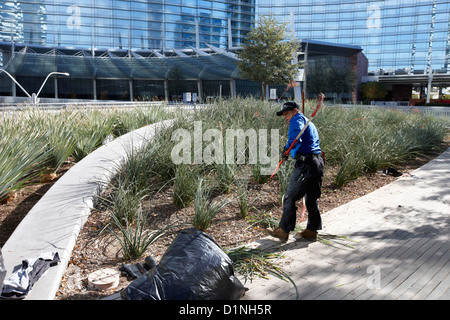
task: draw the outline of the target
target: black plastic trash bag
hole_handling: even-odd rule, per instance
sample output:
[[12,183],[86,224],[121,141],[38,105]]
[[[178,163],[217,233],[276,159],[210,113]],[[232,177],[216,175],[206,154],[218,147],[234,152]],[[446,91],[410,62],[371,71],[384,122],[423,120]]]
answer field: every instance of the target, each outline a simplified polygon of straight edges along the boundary
[[157,265],[155,261],[152,256],[147,256],[145,259],[145,263],[143,264],[139,263],[133,264],[122,264],[122,266],[118,270],[122,271],[122,275],[126,275],[134,278],[138,278]]
[[234,275],[234,271],[231,259],[223,251],[211,236],[196,229],[188,229],[180,232],[166,251],[158,265],[131,283],[122,293],[123,298],[129,300],[234,300],[239,299],[245,294],[245,288],[242,284]]

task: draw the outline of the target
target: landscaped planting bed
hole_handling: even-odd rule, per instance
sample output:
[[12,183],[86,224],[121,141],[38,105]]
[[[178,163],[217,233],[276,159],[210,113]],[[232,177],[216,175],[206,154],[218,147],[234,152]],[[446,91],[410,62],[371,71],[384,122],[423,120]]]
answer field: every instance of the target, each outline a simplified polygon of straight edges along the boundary
[[[273,180],[261,170],[268,166],[260,162],[252,163],[252,147],[268,157],[273,153],[279,155],[286,139],[287,126],[275,113],[280,105],[248,99],[216,102],[213,106],[188,113],[176,113],[176,120],[173,126],[164,131],[143,150],[129,153],[128,160],[119,169],[119,173],[103,194],[81,234],[58,298],[97,298],[99,293],[88,291],[84,283],[88,273],[107,266],[119,268],[122,263],[142,262],[147,254],[158,260],[181,228],[195,227],[213,236],[226,252],[264,236],[264,229],[277,223],[281,214],[281,201],[293,164],[292,160],[282,166]],[[404,171],[413,168],[404,165],[416,162],[416,166],[428,160],[424,155],[442,152],[442,142],[447,134],[448,120],[413,113],[409,114],[392,111],[357,109],[348,110],[335,106],[329,106],[320,111],[314,122],[318,128],[326,160],[323,194],[320,203],[322,213],[393,181],[394,177],[380,173],[383,168],[394,167]],[[227,130],[241,130],[249,134],[251,129],[257,132],[256,147],[247,141],[244,148],[244,158],[239,158],[238,141],[227,140]],[[278,130],[279,150],[271,150],[271,130]],[[227,150],[236,150],[233,161],[223,161]],[[306,116],[311,112],[316,103],[312,101],[306,105]],[[261,130],[265,130],[267,140],[261,148]],[[131,281],[123,276],[119,290]],[[183,133],[191,143],[181,145]],[[189,160],[176,164],[180,159]]]

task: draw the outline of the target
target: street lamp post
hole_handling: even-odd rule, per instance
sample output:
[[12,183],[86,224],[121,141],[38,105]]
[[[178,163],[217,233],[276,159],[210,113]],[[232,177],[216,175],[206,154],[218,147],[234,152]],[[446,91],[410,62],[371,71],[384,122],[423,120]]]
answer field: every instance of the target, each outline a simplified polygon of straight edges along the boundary
[[50,76],[57,74],[67,76],[69,76],[69,73],[65,72],[66,73],[58,72],[53,72],[49,73],[44,81],[41,86],[37,94],[34,94],[33,92],[32,96],[33,104],[36,105],[38,101],[38,97],[40,93],[45,85]]
[[5,70],[4,69],[0,69],[0,71],[5,73],[6,74],[21,88],[29,98],[32,98],[32,96],[18,83],[14,77]]
[[41,86],[38,92],[31,95],[20,85],[14,77],[5,70],[0,68],[0,72],[3,72],[9,76],[25,93],[29,98],[31,98],[33,105],[37,105],[39,95],[46,83],[50,76],[57,74],[60,75],[69,76],[69,73],[65,72],[53,72],[49,73],[44,81]]

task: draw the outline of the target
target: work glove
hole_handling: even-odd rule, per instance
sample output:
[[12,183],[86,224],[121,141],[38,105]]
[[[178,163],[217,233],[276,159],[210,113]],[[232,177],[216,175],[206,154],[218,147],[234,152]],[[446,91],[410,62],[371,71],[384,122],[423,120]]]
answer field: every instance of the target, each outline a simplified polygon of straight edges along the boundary
[[285,147],[284,147],[282,152],[281,154],[281,158],[283,161],[287,161],[289,158],[289,154],[286,154],[286,151],[289,150]]

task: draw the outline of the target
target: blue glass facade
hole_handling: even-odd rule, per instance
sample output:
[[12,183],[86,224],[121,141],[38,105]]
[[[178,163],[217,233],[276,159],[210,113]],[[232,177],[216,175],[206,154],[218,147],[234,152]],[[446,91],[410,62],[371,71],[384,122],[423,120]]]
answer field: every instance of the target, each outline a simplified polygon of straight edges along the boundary
[[[169,70],[181,66],[185,81],[196,81],[199,93],[203,90],[205,96],[229,92],[230,96],[260,91],[254,84],[244,84],[235,65],[236,55],[232,53],[239,49],[258,17],[270,14],[286,24],[294,36],[302,40],[302,49],[309,52],[298,58],[307,58],[306,72],[325,59],[335,67],[349,67],[358,73],[358,85],[367,69],[367,57],[369,75],[412,75],[405,83],[422,88],[429,80],[416,77],[426,74],[431,70],[435,73],[432,84],[438,82],[441,87],[448,87],[450,71],[450,0],[391,0],[371,1],[349,0],[10,0],[0,0],[0,66],[32,87],[34,81],[30,77],[45,78],[48,72],[70,72],[70,79],[58,78],[54,89],[45,87],[42,95],[55,96],[94,99],[111,98],[112,90],[106,95],[102,93],[111,81],[122,81],[123,95],[131,99],[143,96],[168,96]],[[0,95],[20,95],[7,77],[0,74]],[[314,52],[314,46],[328,48],[331,52]],[[356,93],[352,92],[352,100],[356,102]],[[80,88],[75,93],[69,88]],[[309,51],[303,46],[309,43]],[[447,77],[439,80],[439,75]]]
[[256,0],[257,16],[272,14],[281,21],[294,24],[295,36],[300,39],[306,39],[317,40],[348,45],[357,45],[362,47],[369,61],[369,71],[380,73],[397,71],[402,70],[407,73],[421,73],[428,71],[430,67],[435,71],[449,73],[450,41],[450,0],[396,0],[376,1],[340,0]]
[[104,49],[131,49],[135,50],[183,48],[195,47],[206,48],[206,43],[220,48],[239,47],[258,16],[271,14],[289,25],[293,23],[296,38],[316,40],[347,45],[361,46],[369,61],[369,71],[392,71],[403,69],[409,72],[419,72],[431,69],[450,72],[450,0],[393,0],[371,1],[348,0],[156,0],[12,0],[0,2],[0,41],[51,46]]
[[[107,0],[12,0],[0,2],[0,41],[53,46],[105,49],[157,49],[186,48],[191,46],[204,48],[206,43],[219,47],[239,46],[250,29],[255,13],[255,0]],[[231,30],[232,43],[229,43],[229,30]]]

